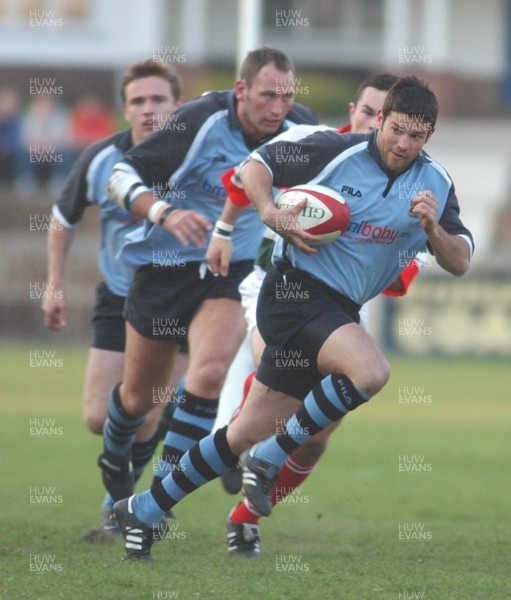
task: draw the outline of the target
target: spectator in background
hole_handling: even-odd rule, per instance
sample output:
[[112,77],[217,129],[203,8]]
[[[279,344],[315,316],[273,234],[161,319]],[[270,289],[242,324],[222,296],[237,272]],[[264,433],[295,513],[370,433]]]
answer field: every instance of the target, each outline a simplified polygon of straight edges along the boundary
[[116,130],[116,124],[115,115],[113,111],[104,101],[94,94],[88,94],[78,99],[71,111],[70,122],[70,129],[72,152],[76,156],[84,150],[88,146],[113,134]]
[[12,87],[4,87],[0,89],[0,185],[6,184],[9,185],[15,183],[18,175],[22,149],[21,140],[21,121],[20,98],[18,90]]
[[43,94],[32,97],[21,119],[21,138],[23,149],[23,157],[19,190],[21,194],[27,196],[34,192],[37,186],[48,187],[50,191],[58,189],[63,182],[67,171],[66,166],[70,148],[69,125],[69,111],[55,98],[49,95]]

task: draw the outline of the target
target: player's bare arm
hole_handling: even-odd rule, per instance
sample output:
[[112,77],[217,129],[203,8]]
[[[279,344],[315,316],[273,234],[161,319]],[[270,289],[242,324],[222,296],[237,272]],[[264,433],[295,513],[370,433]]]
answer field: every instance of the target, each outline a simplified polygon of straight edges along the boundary
[[212,273],[227,276],[233,248],[232,246],[231,233],[238,219],[245,207],[234,205],[228,196],[222,213],[216,224],[205,256],[208,266]]
[[206,233],[212,229],[212,225],[204,215],[196,211],[175,208],[165,201],[159,200],[155,201],[152,191],[144,185],[139,176],[131,169],[127,170],[122,167],[115,169],[107,184],[107,192],[111,200],[139,217],[147,219],[153,223],[163,227],[175,236],[184,247],[192,243],[198,247],[203,247],[206,243]]
[[427,190],[422,190],[411,202],[411,212],[419,218],[422,227],[427,234],[437,262],[441,267],[452,274],[459,276],[463,275],[468,269],[470,265],[470,251],[469,244],[460,236],[448,234],[440,225],[437,218],[438,201],[431,192]]
[[44,318],[45,326],[55,332],[61,331],[68,324],[68,317],[66,301],[62,287],[63,281],[65,264],[74,235],[74,230],[64,227],[53,215],[50,225],[47,242],[48,252],[48,273],[47,282],[48,288],[53,292],[50,294],[45,294],[41,307],[44,314]]
[[[306,205],[305,201],[285,209],[276,209],[272,191],[272,178],[266,167],[257,161],[251,159],[242,168],[240,174],[243,185],[248,197],[256,207],[264,223],[289,242],[307,254],[312,254],[318,252],[308,243],[320,241],[321,237],[306,233],[299,225],[296,217]],[[286,223],[285,229],[278,224]]]
[[198,247],[202,247],[207,243],[205,232],[212,230],[212,225],[206,217],[200,213],[192,210],[180,209],[176,208],[170,211],[168,210],[170,205],[163,201],[155,201],[152,192],[143,192],[134,201],[130,210],[138,216],[148,219],[152,222],[161,226],[176,237],[184,247],[192,243]]

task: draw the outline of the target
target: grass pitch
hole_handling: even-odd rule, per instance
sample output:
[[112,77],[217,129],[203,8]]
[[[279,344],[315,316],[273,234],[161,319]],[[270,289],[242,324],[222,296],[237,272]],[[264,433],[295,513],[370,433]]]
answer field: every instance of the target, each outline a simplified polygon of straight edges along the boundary
[[[5,346],[0,354],[4,374],[0,383],[2,406],[1,566],[1,599],[180,599],[290,599],[353,600],[422,598],[427,600],[511,598],[509,501],[511,491],[509,469],[509,432],[511,421],[508,362],[479,359],[425,359],[417,361],[391,357],[391,380],[379,396],[347,418],[333,437],[328,451],[309,480],[268,518],[262,520],[262,554],[259,560],[238,560],[227,557],[223,523],[235,500],[224,493],[218,481],[205,486],[176,507],[175,538],[153,546],[153,564],[123,562],[121,543],[99,546],[80,542],[81,533],[98,522],[102,490],[96,460],[102,441],[86,431],[82,421],[81,388],[87,350],[61,347],[50,352],[34,346]],[[150,482],[150,473],[143,475],[143,488]]]

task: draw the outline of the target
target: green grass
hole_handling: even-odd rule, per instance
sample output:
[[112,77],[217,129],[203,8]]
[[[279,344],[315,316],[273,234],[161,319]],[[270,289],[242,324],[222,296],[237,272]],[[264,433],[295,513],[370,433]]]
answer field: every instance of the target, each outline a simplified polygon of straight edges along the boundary
[[[102,489],[95,461],[100,449],[100,439],[87,432],[81,418],[81,387],[86,350],[58,347],[54,356],[63,360],[60,368],[29,368],[29,351],[38,347],[6,346],[0,353],[4,373],[1,383],[2,410],[1,563],[1,598],[58,599],[244,599],[330,599],[353,600],[406,598],[480,600],[510,598],[509,443],[511,408],[509,401],[509,365],[505,361],[425,359],[417,361],[391,357],[392,377],[383,393],[347,419],[334,436],[320,465],[292,502],[276,508],[271,518],[262,521],[262,557],[257,560],[234,560],[227,557],[223,522],[234,500],[223,493],[218,482],[207,485],[175,508],[181,540],[161,542],[154,547],[152,565],[123,562],[121,544],[94,546],[79,541],[82,532],[97,522]],[[61,502],[49,505],[30,504],[30,486],[51,487]],[[30,435],[30,419],[51,419],[62,435]],[[399,472],[399,456],[421,455],[428,472]],[[398,402],[404,388],[418,388],[429,403],[406,405]],[[30,571],[30,560],[53,561],[56,571],[37,574]],[[426,539],[399,539],[399,524],[421,530]],[[300,565],[292,572],[282,570],[289,564]]]

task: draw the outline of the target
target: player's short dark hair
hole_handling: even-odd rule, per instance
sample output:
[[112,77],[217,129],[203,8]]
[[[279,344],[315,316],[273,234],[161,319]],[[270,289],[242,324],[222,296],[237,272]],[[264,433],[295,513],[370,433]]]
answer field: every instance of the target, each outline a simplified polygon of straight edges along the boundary
[[363,81],[359,86],[356,93],[356,102],[358,102],[363,92],[366,88],[371,87],[376,89],[380,91],[389,91],[392,86],[399,80],[398,76],[388,73],[380,73],[369,76]]
[[404,114],[419,121],[428,123],[434,126],[436,122],[438,114],[438,102],[436,96],[426,82],[414,76],[401,77],[390,89],[386,97],[382,108],[383,120],[392,112]]
[[168,63],[154,60],[152,57],[148,59],[139,61],[129,66],[123,76],[121,90],[121,97],[124,104],[126,100],[126,88],[128,84],[137,79],[154,76],[159,77],[169,82],[174,100],[176,101],[180,100],[182,93],[182,84],[179,76],[173,66]]
[[277,49],[268,46],[264,46],[248,53],[240,67],[239,75],[239,79],[244,80],[249,88],[254,78],[265,65],[270,64],[274,64],[278,71],[285,73],[291,71],[294,75],[295,71],[294,66],[290,58],[283,52]]

